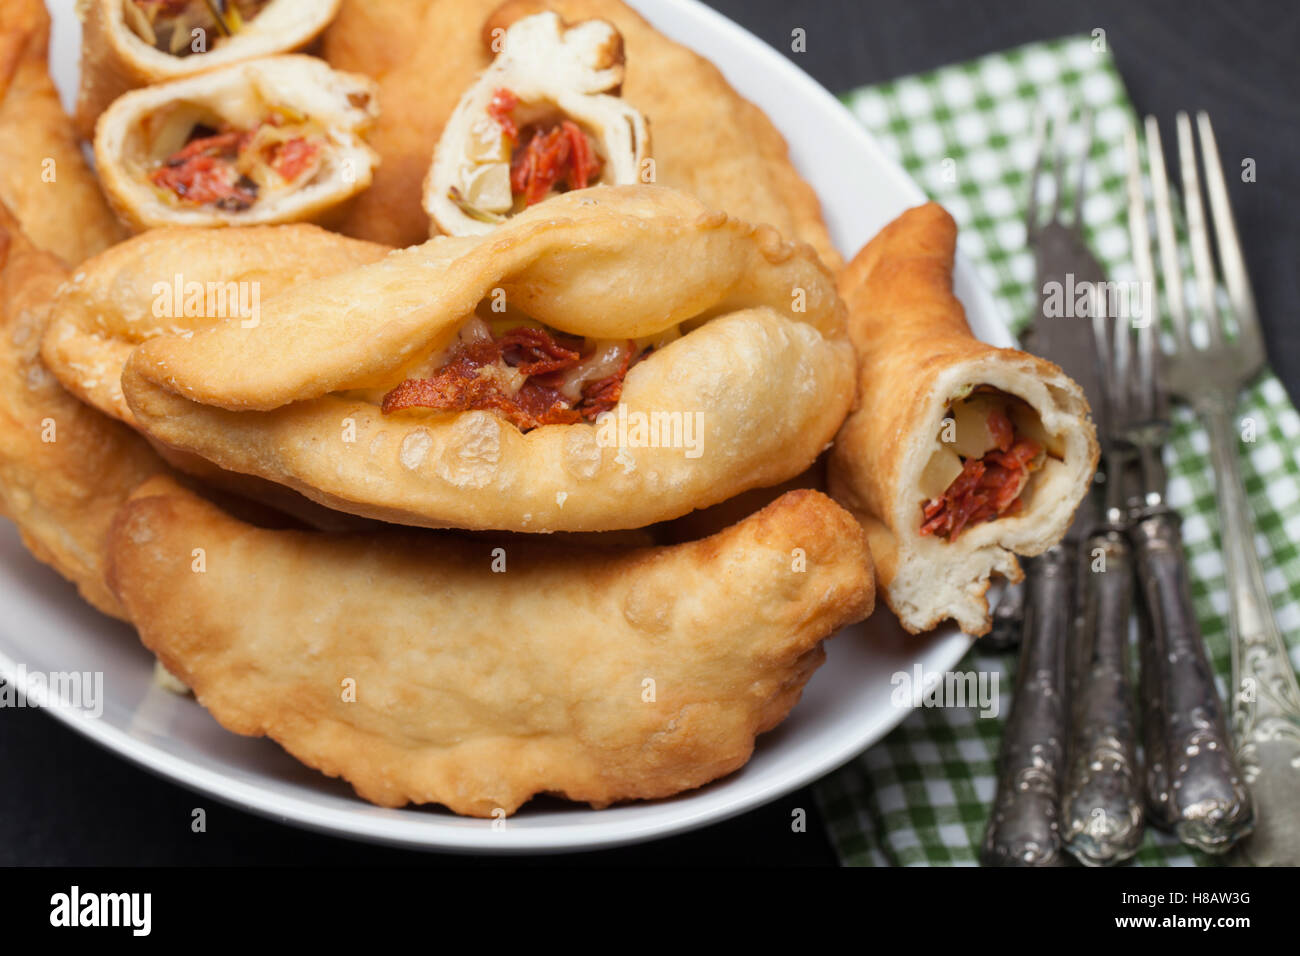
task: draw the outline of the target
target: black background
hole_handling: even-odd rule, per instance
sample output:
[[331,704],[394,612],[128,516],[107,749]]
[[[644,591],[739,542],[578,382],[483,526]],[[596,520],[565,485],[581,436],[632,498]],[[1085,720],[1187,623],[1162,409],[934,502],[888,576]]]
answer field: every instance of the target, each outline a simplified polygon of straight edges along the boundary
[[[1300,3],[1099,0],[1084,2],[992,0],[812,0],[799,4],[767,0],[712,0],[710,4],[786,54],[830,90],[837,92],[1037,40],[1104,27],[1132,99],[1140,111],[1158,115],[1167,131],[1177,109],[1208,109],[1225,157],[1254,157],[1258,163],[1256,184],[1229,183],[1274,367],[1294,398],[1300,391],[1300,325],[1297,268],[1300,258],[1295,223],[1300,220],[1300,69]],[[100,749],[38,711],[6,708],[0,714],[0,864],[53,865],[412,863],[489,863],[502,860],[415,853],[314,835],[234,810],[163,781]],[[653,844],[563,857],[574,864],[834,864],[811,791],[803,790],[729,822]],[[190,833],[190,813],[196,805],[207,808],[207,833]],[[807,52],[789,54],[791,30],[799,26],[807,32]],[[791,833],[791,809],[808,811],[807,832]]]

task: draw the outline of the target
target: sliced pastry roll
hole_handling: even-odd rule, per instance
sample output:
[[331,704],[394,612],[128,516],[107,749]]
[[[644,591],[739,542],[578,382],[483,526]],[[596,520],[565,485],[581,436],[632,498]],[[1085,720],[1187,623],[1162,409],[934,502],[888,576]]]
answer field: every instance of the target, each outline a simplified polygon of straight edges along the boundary
[[466,235],[485,233],[520,211],[558,193],[599,185],[627,185],[639,182],[649,147],[649,133],[643,116],[617,95],[624,79],[622,35],[607,21],[594,19],[567,26],[554,12],[544,12],[516,21],[498,39],[500,50],[494,62],[465,93],[442,132],[424,188],[424,205],[432,220],[433,234]]
[[1016,581],[1022,573],[1015,555],[1039,555],[1062,537],[1091,482],[1099,452],[1084,393],[1058,366],[1021,351],[990,346],[974,338],[951,286],[957,227],[945,210],[933,203],[905,212],[859,252],[840,277],[840,289],[849,310],[849,331],[859,358],[859,400],[832,448],[829,482],[833,494],[859,517],[868,532],[882,593],[904,626],[916,634],[951,618],[970,634],[985,634],[990,624],[986,594],[993,571]]
[[291,52],[307,45],[331,22],[338,10],[341,0],[84,0],[79,5],[83,19],[81,76],[76,115],[81,134],[89,139],[101,114],[120,94],[139,87],[187,77],[244,60]]
[[598,187],[557,197],[520,214],[486,237],[439,237],[366,266],[308,283],[264,303],[257,328],[230,321],[198,332],[153,338],[134,349],[123,373],[122,389],[138,423],[155,439],[234,470],[281,482],[332,508],[383,520],[424,526],[521,531],[601,531],[645,526],[792,477],[807,468],[833,436],[852,400],[853,358],[833,280],[811,248],[704,208],[696,199],[659,187]]
[[104,189],[117,214],[134,230],[173,225],[194,226],[251,225],[321,219],[353,195],[368,187],[377,157],[362,138],[378,113],[374,83],[366,77],[334,71],[321,61],[308,56],[288,55],[241,63],[217,71],[132,92],[118,99],[102,118],[95,135],[95,154]]

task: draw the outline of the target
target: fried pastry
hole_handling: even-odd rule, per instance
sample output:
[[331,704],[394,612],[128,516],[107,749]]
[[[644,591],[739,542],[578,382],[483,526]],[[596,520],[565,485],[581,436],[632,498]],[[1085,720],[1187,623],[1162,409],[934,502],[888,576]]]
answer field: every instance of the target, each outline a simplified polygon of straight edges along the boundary
[[991,625],[986,594],[993,571],[1015,581],[1023,576],[1015,555],[1038,555],[1060,540],[1091,483],[1099,450],[1083,391],[1054,364],[1015,349],[996,348],[975,340],[951,287],[957,227],[946,211],[932,203],[906,211],[862,249],[840,276],[840,290],[849,310],[849,329],[859,360],[859,399],[832,449],[829,481],[832,494],[858,516],[868,532],[882,594],[905,628],[917,634],[951,617],[969,634],[985,634]]
[[545,12],[517,21],[499,37],[500,54],[461,99],[440,138],[424,189],[424,207],[431,217],[433,234],[470,235],[486,233],[514,214],[558,192],[595,186],[639,183],[649,149],[649,133],[643,116],[612,92],[621,87],[624,75],[622,38],[611,24],[597,19],[566,26],[555,13]]
[[[376,804],[440,803],[458,813],[483,817],[512,813],[534,794],[546,792],[601,807],[620,801],[668,797],[733,772],[751,757],[755,737],[783,720],[824,655],[820,641],[871,611],[872,585],[864,536],[849,515],[818,492],[794,492],[717,536],[692,544],[621,552],[560,546],[533,538],[498,548],[449,535],[408,530],[364,536],[254,529],[164,480],[145,485],[119,513],[112,532],[110,579],[145,642],[227,730],[272,738],[304,764],[349,781],[360,796]],[[192,571],[194,548],[204,550],[204,572]]]
[[[308,224],[217,229],[159,228],[134,237],[87,261],[59,291],[42,343],[42,360],[68,391],[101,412],[135,428],[137,424],[121,393],[121,373],[128,356],[139,343],[163,333],[186,334],[228,319],[244,325],[259,322],[261,302],[310,279],[340,272],[384,257],[387,248],[338,235]],[[158,444],[155,449],[174,467],[213,486],[277,508],[316,528],[333,529],[355,528],[363,522],[318,506],[276,483],[226,471],[197,456]]]
[[26,235],[38,247],[53,253],[72,266],[119,240],[123,231],[108,206],[83,156],[46,67],[51,22],[40,0],[6,0],[0,7],[0,199],[13,213]]
[[211,229],[164,228],[141,233],[86,262],[59,292],[42,345],[44,363],[71,393],[106,414],[135,427],[135,419],[121,393],[121,373],[130,352],[143,341],[165,334],[187,334],[229,319],[249,327],[260,321],[262,303],[302,283],[381,259],[389,251],[386,247],[345,237],[308,224]]
[[95,135],[95,157],[106,194],[118,215],[135,231],[166,226],[231,226],[321,220],[370,183],[376,155],[363,138],[378,112],[374,82],[363,76],[331,70],[324,62],[309,56],[288,55],[245,62],[198,76],[129,93],[118,99],[102,116]]
[[113,514],[136,486],[149,477],[167,470],[141,437],[78,401],[64,390],[40,361],[39,344],[56,290],[67,277],[66,267],[52,254],[38,249],[23,233],[13,215],[0,204],[0,390],[0,511],[17,525],[29,551],[76,585],[86,601],[105,613],[122,619],[124,611],[104,583],[103,544]]
[[245,60],[299,50],[315,39],[337,13],[340,0],[82,0],[78,7],[83,21],[80,84],[76,113],[77,124],[83,138],[92,138],[98,117],[123,93],[143,86],[185,78]]
[[852,401],[853,357],[833,281],[811,248],[707,209],[691,197],[655,186],[593,187],[562,195],[521,214],[485,237],[441,237],[350,271],[303,284],[265,303],[255,329],[230,321],[192,334],[154,337],[135,348],[123,372],[122,390],[142,429],[158,440],[229,469],[278,481],[333,509],[411,525],[519,531],[599,531],[641,527],[789,478],[808,467],[835,433]]
[[516,20],[550,9],[571,24],[596,18],[613,24],[623,38],[627,67],[621,98],[649,121],[654,144],[654,182],[691,193],[709,206],[750,222],[771,224],[783,235],[809,242],[831,269],[841,264],[823,222],[818,198],[792,166],[786,142],[761,110],[738,94],[708,60],[665,37],[620,0],[562,0],[498,4],[498,0],[344,0],[338,18],[323,38],[323,54],[336,68],[369,73],[379,78],[383,110],[372,143],[384,159],[373,185],[349,210],[340,227],[349,234],[401,247],[418,242],[429,234],[428,217],[420,204],[429,158],[461,96],[493,61],[493,45]]

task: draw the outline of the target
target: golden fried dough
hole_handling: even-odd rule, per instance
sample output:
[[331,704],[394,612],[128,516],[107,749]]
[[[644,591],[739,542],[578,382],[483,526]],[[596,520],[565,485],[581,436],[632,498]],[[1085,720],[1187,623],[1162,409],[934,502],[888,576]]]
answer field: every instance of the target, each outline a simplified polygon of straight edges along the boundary
[[47,69],[50,21],[41,0],[5,0],[0,7],[0,200],[7,206],[32,242],[73,266],[117,241],[123,233],[84,160]]
[[103,582],[103,542],[113,513],[139,483],[166,468],[143,439],[68,395],[43,365],[37,350],[55,292],[66,277],[65,267],[51,254],[34,248],[7,209],[0,205],[0,309],[4,318],[0,330],[0,510],[17,525],[30,552],[76,584],[88,603],[113,616],[124,617],[123,610]]
[[42,346],[43,360],[68,390],[99,410],[133,426],[136,422],[121,393],[121,372],[127,358],[139,343],[165,333],[189,333],[233,318],[239,323],[258,322],[262,304],[299,284],[381,259],[389,250],[384,246],[348,238],[308,224],[212,229],[173,228],[152,230],[119,244],[83,264],[56,299]]
[[[623,800],[661,798],[703,785],[745,764],[757,735],[782,721],[824,655],[819,643],[836,629],[869,613],[873,601],[869,558],[862,533],[849,515],[818,492],[795,492],[715,537],[685,545],[619,553],[520,541],[494,554],[491,545],[428,532],[341,535],[255,530],[164,480],[146,485],[119,513],[112,533],[110,579],[148,646],[227,730],[271,737],[307,765],[348,780],[362,797],[383,806],[437,802],[468,816],[511,813],[536,793],[552,793],[601,807]],[[205,571],[192,571],[195,548],[203,548]]]
[[[154,337],[134,350],[121,379],[125,396],[142,428],[157,440],[234,470],[280,482],[331,508],[412,525],[522,531],[602,531],[648,525],[793,476],[808,467],[832,437],[852,401],[853,360],[833,282],[811,248],[706,209],[694,198],[656,186],[596,187],[563,195],[524,212],[487,237],[442,237],[355,270],[310,282],[266,303],[255,329],[232,321],[185,336]],[[410,380],[410,369],[437,357],[480,304],[496,292],[532,319],[573,335],[629,340],[682,326],[685,334],[630,367],[617,407],[594,423],[546,424],[526,432],[493,411],[414,408],[384,413],[376,396]]]
[[770,224],[784,234],[809,242],[832,269],[841,263],[822,221],[818,198],[790,164],[786,142],[760,109],[737,94],[710,62],[659,33],[620,0],[563,0],[498,4],[498,0],[344,0],[339,16],[323,38],[323,55],[337,68],[368,73],[380,81],[383,112],[372,143],[384,159],[371,190],[359,197],[343,226],[345,232],[399,247],[421,241],[428,233],[428,219],[421,205],[422,186],[435,145],[462,94],[491,62],[493,30],[504,29],[520,18],[549,8],[571,23],[594,18],[610,21],[622,34],[627,61],[622,97],[648,120],[654,143],[656,183],[694,193],[707,205],[751,222]]
[[337,17],[322,39],[321,54],[335,68],[369,75],[378,81],[381,115],[368,141],[382,159],[370,188],[354,200],[338,227],[346,234],[400,248],[422,242],[429,236],[429,219],[422,206],[422,188],[441,132],[463,94],[492,60],[492,53],[479,43],[479,29],[493,5],[485,0],[344,0]]
[[[829,481],[832,494],[860,518],[868,532],[882,592],[906,629],[917,634],[950,617],[970,634],[984,634],[991,625],[985,594],[993,571],[1017,581],[1022,575],[1015,555],[1038,555],[1061,539],[1091,482],[1099,454],[1083,391],[1055,365],[1019,350],[993,347],[974,339],[951,285],[957,227],[946,211],[932,203],[906,211],[863,248],[841,275],[839,286],[850,311],[849,330],[859,358],[859,404],[842,427],[831,453]],[[1014,427],[1046,449],[1019,497],[1020,506],[994,519],[971,525],[951,539],[920,532],[933,493],[925,490],[938,471],[937,494],[987,443],[965,448],[966,399],[986,394],[1013,409]],[[949,431],[944,419],[960,407],[964,412]]]
[[[142,341],[165,332],[189,332],[232,318],[239,322],[257,322],[261,302],[310,279],[332,274],[384,257],[386,247],[348,238],[307,224],[220,229],[179,228],[151,230],[119,244],[84,263],[58,293],[42,343],[42,360],[67,390],[100,411],[135,428],[136,422],[121,393],[121,371],[132,350]],[[364,525],[360,519],[321,507],[283,486],[252,476],[224,471],[203,458],[157,443],[156,449],[170,465],[211,485],[283,511],[316,528],[341,530]]]

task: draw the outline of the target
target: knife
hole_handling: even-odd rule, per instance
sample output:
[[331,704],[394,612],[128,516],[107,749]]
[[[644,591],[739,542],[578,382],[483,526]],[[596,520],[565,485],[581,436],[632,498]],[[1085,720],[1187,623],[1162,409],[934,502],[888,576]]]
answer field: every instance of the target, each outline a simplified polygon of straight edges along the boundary
[[[1011,709],[1004,734],[995,801],[981,856],[986,865],[1060,865],[1066,832],[1076,836],[1072,845],[1083,847],[1078,834],[1095,833],[1097,817],[1090,807],[1081,828],[1076,817],[1085,804],[1112,790],[1116,782],[1107,771],[1088,781],[1083,774],[1066,777],[1070,727],[1070,674],[1088,706],[1075,723],[1082,737],[1072,748],[1079,754],[1090,749],[1082,734],[1110,714],[1129,715],[1119,777],[1121,805],[1141,803],[1133,787],[1131,704],[1127,692],[1128,608],[1133,590],[1125,559],[1114,554],[1127,543],[1113,527],[1099,525],[1099,506],[1085,502],[1078,510],[1062,541],[1041,555],[1024,561],[1026,595],[1020,666]],[[1048,302],[1074,303],[1073,290],[1104,281],[1104,272],[1088,250],[1079,227],[1083,177],[1081,171],[1073,223],[1066,225],[1058,217],[1059,198],[1049,223],[1035,223],[1036,204],[1031,198],[1026,227],[1035,256],[1040,305],[1033,325],[1023,338],[1023,348],[1058,364],[1082,389],[1104,430],[1104,407],[1097,347],[1090,316],[1052,315]],[[1110,571],[1093,574],[1092,562],[1080,563],[1079,549],[1103,535]],[[1084,689],[1081,679],[1098,665],[1121,677],[1100,690]],[[1102,862],[1106,852],[1080,853],[1086,862]],[[1058,198],[1062,179],[1059,151],[1056,162]],[[1082,594],[1082,620],[1076,612],[1076,594]],[[1031,183],[1036,187],[1042,152]],[[1062,823],[1062,796],[1068,818]]]
[[[1039,556],[1025,559],[1025,602],[1019,671],[1003,739],[996,795],[982,854],[986,865],[1061,865],[1063,847],[1059,813],[1068,721],[1067,654],[1075,624],[1075,596],[1079,581],[1077,553],[1092,520],[1089,507],[1080,507],[1062,541]],[[1056,220],[1035,230],[1033,236],[1040,304],[1032,329],[1022,337],[1024,349],[1056,363],[1083,388],[1090,401],[1100,387],[1091,322],[1066,316],[1048,316],[1047,302],[1061,289],[1085,276],[1079,270],[1087,269],[1087,252],[1073,230]]]

